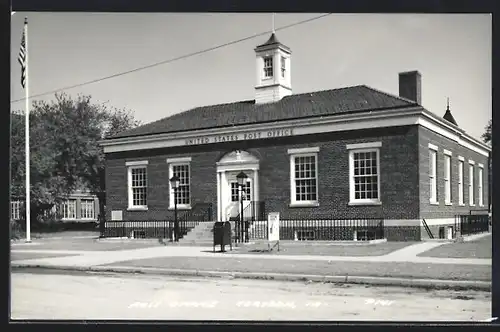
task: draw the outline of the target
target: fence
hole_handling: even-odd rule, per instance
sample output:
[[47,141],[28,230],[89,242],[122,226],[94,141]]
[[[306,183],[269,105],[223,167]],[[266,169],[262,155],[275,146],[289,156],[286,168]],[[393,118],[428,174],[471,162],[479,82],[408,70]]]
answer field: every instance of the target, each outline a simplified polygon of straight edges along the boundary
[[[304,241],[309,240],[332,241],[350,241],[354,240],[361,241],[380,239],[384,239],[384,224],[382,218],[363,218],[361,219],[285,219],[280,220],[280,240],[295,240]],[[248,234],[250,240],[258,240],[267,239],[268,225],[268,221],[255,221],[250,223]]]
[[[174,220],[128,220],[126,221],[105,221],[101,236],[104,237],[119,237],[142,238],[162,238],[171,239],[173,238],[174,224]],[[190,220],[179,220],[180,235],[179,238],[183,237],[191,230],[205,220],[198,220],[194,221]]]
[[[101,221],[100,227],[101,237],[120,237],[143,238],[163,238],[172,239],[174,230],[174,218],[170,218],[163,220],[136,220],[114,221]],[[201,222],[211,221],[212,217],[212,203],[197,203],[191,210],[186,212],[178,217],[179,229],[180,231],[179,238],[183,237]]]
[[243,209],[243,225],[241,222],[241,214],[239,214],[235,217],[229,219],[235,222],[234,224],[235,242],[249,242],[249,234],[248,232],[251,224],[252,224],[257,220],[265,220],[266,216],[265,211],[265,202],[261,201],[253,201],[245,203],[248,205]]
[[469,215],[476,215],[480,214],[481,215],[488,214],[490,211],[487,209],[472,209],[470,210],[469,211]]
[[490,222],[488,214],[477,214],[479,215],[472,214],[467,215],[457,215],[455,219],[455,225],[458,229],[461,235],[470,235],[489,231],[489,222]]

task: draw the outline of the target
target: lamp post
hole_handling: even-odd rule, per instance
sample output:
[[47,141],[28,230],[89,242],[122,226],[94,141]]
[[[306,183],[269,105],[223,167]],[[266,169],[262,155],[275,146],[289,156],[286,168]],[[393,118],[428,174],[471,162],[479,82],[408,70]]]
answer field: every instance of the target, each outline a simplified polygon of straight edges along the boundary
[[240,191],[240,223],[241,227],[240,236],[240,242],[243,242],[244,232],[243,208],[243,187],[246,181],[247,177],[247,176],[244,172],[240,172],[236,177],[237,179]]
[[180,180],[178,176],[174,175],[170,180],[171,186],[173,188],[174,194],[174,241],[178,243],[179,237],[179,227],[177,217],[177,190],[179,186],[180,182]]

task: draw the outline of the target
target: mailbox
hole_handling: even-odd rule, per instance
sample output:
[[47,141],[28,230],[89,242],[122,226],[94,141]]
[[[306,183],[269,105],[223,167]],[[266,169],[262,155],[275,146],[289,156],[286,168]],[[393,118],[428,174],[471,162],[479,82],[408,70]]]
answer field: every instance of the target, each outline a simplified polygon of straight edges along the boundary
[[213,250],[215,253],[215,246],[220,244],[221,248],[221,252],[225,252],[225,246],[229,244],[230,246],[231,251],[232,249],[231,234],[231,226],[230,222],[226,221],[228,222],[215,222],[213,232]]

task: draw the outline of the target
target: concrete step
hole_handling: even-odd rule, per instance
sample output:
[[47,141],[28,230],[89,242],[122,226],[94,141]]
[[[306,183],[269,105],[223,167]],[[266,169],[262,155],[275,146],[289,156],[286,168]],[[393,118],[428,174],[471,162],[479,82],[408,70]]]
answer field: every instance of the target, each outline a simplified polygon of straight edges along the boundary
[[200,244],[213,245],[213,231],[214,222],[202,222],[188,232],[179,242],[183,244],[191,244],[202,245]]
[[213,236],[213,233],[211,232],[191,232],[187,234],[187,236],[200,237],[209,236]]
[[[202,222],[192,229],[181,239],[180,239],[179,243],[186,245],[213,245],[213,232],[214,222]],[[236,237],[235,236],[235,229],[236,223],[231,221],[232,238]]]
[[211,233],[207,234],[189,234],[184,237],[188,237],[197,238],[208,237],[213,237],[213,234]]
[[196,240],[209,239],[213,239],[213,236],[197,237],[189,236],[191,237],[183,237],[183,239],[188,240]]

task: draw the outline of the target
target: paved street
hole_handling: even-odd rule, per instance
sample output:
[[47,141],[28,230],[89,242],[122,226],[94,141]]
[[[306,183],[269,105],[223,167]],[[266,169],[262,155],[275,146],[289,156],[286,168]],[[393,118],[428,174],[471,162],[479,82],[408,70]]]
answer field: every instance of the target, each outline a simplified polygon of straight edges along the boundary
[[132,319],[189,320],[390,320],[438,320],[442,321],[459,320],[468,321],[486,319],[490,317],[491,300],[489,292],[463,291],[428,291],[417,289],[389,287],[376,287],[311,283],[209,278],[205,279],[167,277],[163,276],[144,276],[80,273],[36,271],[27,271],[12,274],[11,319]]

